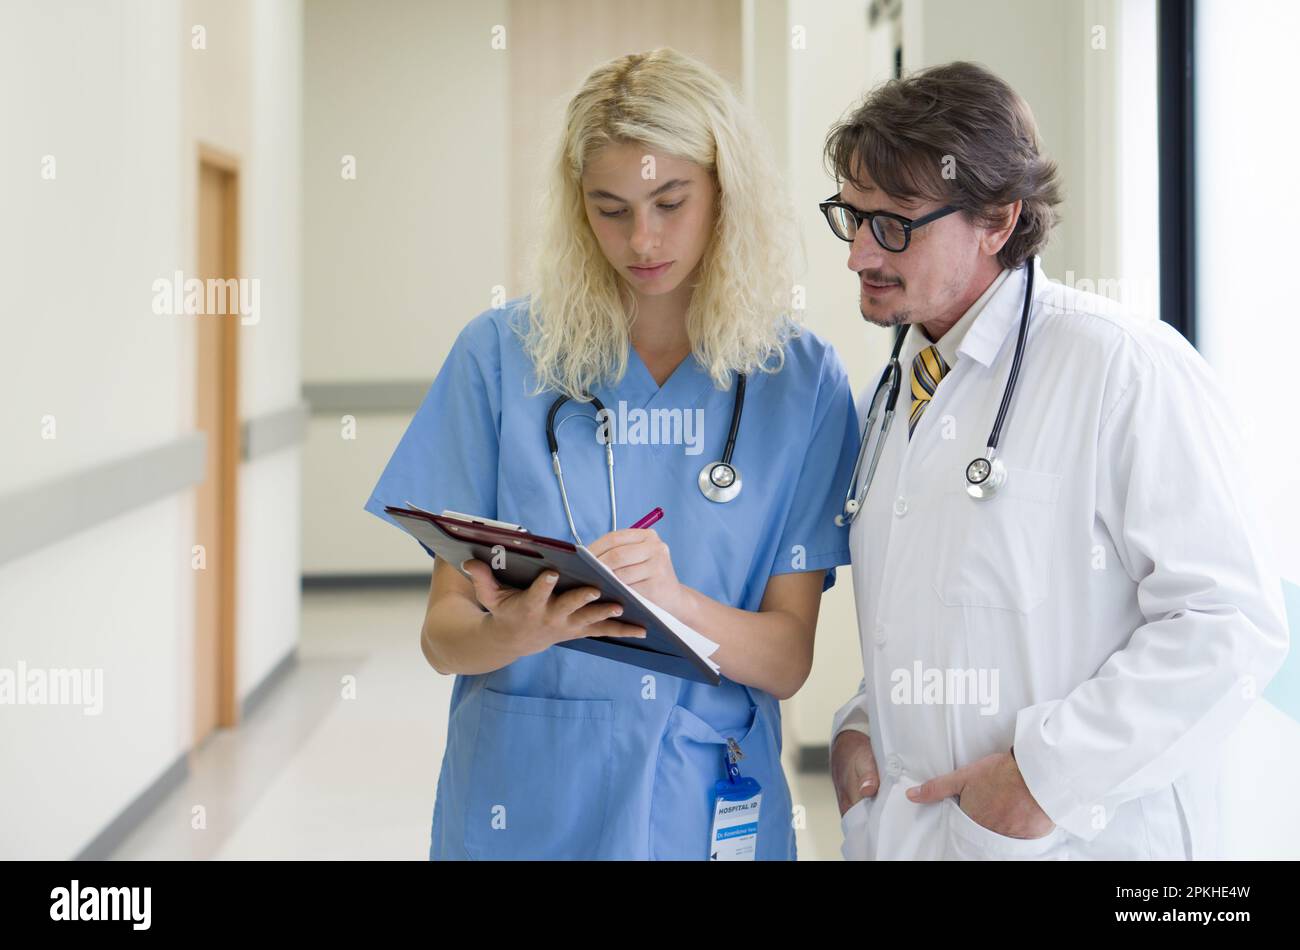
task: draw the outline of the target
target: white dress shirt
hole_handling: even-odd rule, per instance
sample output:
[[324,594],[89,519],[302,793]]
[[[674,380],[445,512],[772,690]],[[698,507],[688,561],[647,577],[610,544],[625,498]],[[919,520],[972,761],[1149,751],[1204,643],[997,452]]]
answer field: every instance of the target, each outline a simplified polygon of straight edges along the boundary
[[[859,691],[835,715],[831,736],[848,727],[868,733],[882,778],[878,794],[853,806],[842,818],[846,858],[1201,858],[1217,854],[1215,789],[1219,748],[1285,657],[1288,639],[1278,576],[1264,557],[1234,421],[1204,359],[1168,324],[1121,315],[1106,299],[1048,282],[1035,260],[1034,301],[1021,371],[999,448],[1009,479],[992,499],[974,500],[965,491],[964,468],[984,450],[1007,381],[1021,315],[1026,271],[1006,272],[938,344],[950,367],[909,441],[910,357],[928,342],[914,325],[899,356],[905,377],[897,411],[873,484],[849,535],[865,677]],[[1028,789],[1057,827],[1042,839],[1015,839],[980,826],[950,798],[939,804],[914,805],[905,789],[1012,746]],[[863,420],[874,385],[864,392],[858,413]]]

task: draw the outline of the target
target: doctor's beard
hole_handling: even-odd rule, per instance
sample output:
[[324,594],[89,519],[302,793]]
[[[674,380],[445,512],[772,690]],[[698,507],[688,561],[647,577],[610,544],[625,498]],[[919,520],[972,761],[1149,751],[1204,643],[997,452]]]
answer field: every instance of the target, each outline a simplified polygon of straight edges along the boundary
[[871,315],[865,307],[860,306],[860,313],[865,321],[874,325],[884,328],[896,327],[910,322],[911,311],[896,311],[883,318]]

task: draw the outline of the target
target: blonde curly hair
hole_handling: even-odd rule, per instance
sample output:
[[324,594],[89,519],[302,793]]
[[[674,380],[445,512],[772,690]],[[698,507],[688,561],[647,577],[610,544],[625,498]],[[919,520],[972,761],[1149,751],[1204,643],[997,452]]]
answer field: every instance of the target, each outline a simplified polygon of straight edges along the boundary
[[635,312],[623,278],[604,256],[587,220],[581,183],[584,168],[606,145],[627,143],[656,149],[694,163],[712,172],[719,190],[715,229],[703,257],[687,312],[687,330],[693,353],[719,389],[729,388],[733,372],[776,372],[783,366],[784,344],[799,328],[790,315],[792,269],[802,249],[787,191],[752,120],[727,83],[708,67],[669,48],[617,58],[593,71],[570,102],[544,202],[527,319],[519,334],[536,370],[537,392],[552,390],[583,401],[596,383],[617,383],[625,375]]

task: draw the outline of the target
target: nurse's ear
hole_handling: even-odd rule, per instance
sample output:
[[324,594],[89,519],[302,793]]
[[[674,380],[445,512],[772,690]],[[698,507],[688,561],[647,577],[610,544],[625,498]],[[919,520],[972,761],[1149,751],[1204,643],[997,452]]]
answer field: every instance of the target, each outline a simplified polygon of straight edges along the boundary
[[1013,234],[1022,209],[1022,201],[1018,199],[1011,204],[1002,207],[998,216],[1002,223],[991,227],[986,226],[981,229],[980,244],[980,250],[985,256],[993,257],[997,255]]

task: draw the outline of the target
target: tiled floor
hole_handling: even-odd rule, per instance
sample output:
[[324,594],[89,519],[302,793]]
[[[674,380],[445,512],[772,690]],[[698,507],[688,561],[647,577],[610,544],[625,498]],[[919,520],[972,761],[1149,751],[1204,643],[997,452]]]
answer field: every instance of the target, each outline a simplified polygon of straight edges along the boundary
[[[317,859],[425,859],[434,788],[443,749],[451,680],[429,669],[418,648],[418,635],[427,591],[409,588],[305,592],[299,661],[239,730],[219,733],[192,755],[190,776],[119,848],[114,858]],[[806,827],[797,830],[800,859],[839,859],[839,822],[828,776],[799,774],[786,764],[794,803],[805,807]]]

